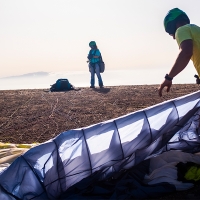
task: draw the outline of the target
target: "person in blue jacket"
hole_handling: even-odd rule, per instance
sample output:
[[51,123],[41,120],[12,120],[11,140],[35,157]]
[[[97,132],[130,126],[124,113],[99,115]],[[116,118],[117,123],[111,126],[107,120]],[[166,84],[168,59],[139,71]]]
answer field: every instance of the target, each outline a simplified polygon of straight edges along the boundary
[[90,88],[95,88],[95,72],[96,74],[98,79],[99,87],[102,88],[103,88],[103,83],[102,78],[100,72],[100,67],[99,65],[101,54],[97,46],[95,41],[91,41],[89,44],[89,46],[91,49],[89,52],[88,57],[87,57],[89,61],[88,60],[89,64],[89,70],[91,74]]

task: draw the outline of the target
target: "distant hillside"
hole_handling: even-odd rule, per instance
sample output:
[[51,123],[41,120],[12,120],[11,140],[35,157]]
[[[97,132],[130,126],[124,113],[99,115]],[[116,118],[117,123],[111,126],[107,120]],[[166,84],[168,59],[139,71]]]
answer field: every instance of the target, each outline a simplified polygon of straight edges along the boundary
[[34,73],[29,73],[16,76],[12,76],[0,78],[3,79],[12,79],[15,78],[13,79],[20,78],[30,78],[34,77],[34,78],[38,77],[42,77],[50,75],[49,74],[49,72],[32,72]]

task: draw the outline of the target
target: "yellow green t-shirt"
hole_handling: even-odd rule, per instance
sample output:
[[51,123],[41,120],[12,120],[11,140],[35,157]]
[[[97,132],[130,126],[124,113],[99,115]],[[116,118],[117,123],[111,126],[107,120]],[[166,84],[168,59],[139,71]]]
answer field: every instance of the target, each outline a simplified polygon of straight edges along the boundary
[[176,40],[179,46],[180,46],[181,42],[183,42],[185,40],[192,39],[193,43],[193,54],[191,58],[199,76],[200,76],[200,27],[197,26],[193,24],[188,24],[183,26],[182,26],[177,29],[175,35]]

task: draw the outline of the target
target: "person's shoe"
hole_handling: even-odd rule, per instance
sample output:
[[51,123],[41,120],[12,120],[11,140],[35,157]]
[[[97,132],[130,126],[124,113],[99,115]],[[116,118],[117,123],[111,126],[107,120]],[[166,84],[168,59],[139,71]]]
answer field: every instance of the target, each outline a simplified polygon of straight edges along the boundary
[[90,86],[90,88],[95,88],[95,86]]
[[104,88],[103,84],[101,87],[100,85],[100,88]]

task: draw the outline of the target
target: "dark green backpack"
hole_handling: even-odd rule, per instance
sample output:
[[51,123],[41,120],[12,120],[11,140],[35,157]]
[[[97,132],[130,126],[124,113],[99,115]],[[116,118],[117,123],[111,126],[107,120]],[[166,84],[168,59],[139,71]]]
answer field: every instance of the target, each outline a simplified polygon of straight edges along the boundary
[[73,87],[68,80],[69,79],[58,79],[55,84],[51,85],[50,91],[52,92],[57,91],[66,91],[75,89]]

